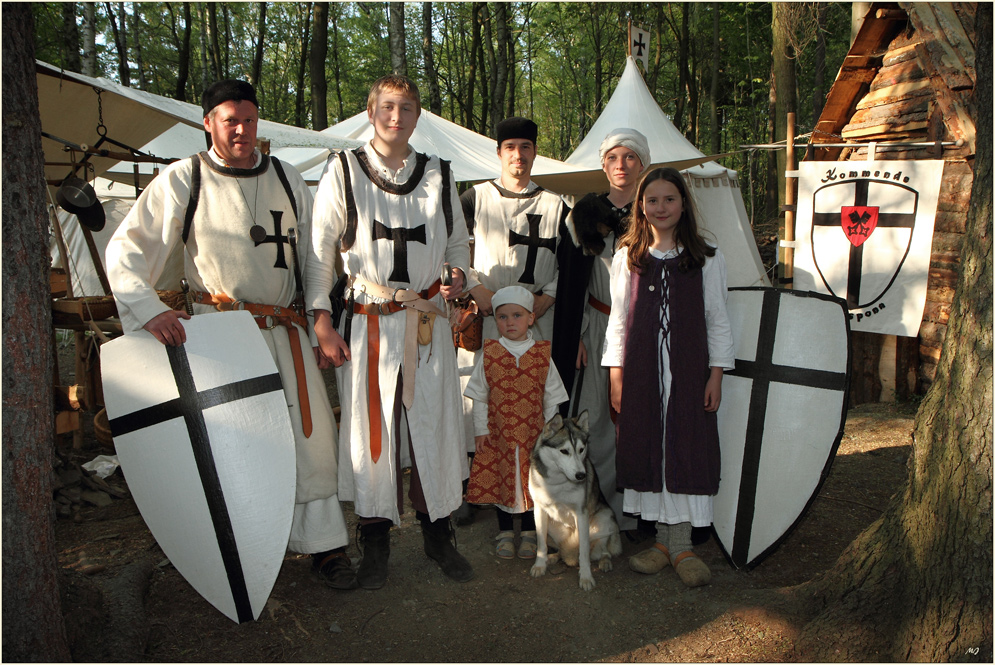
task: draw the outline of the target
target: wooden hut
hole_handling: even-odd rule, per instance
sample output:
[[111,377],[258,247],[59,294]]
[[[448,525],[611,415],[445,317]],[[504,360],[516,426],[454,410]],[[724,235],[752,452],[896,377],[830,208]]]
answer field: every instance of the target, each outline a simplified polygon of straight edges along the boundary
[[[976,106],[973,93],[975,85],[975,15],[977,3],[872,3],[834,83],[813,134],[812,144],[858,142],[854,148],[824,148],[814,150],[813,158],[823,161],[867,160],[869,142],[875,142],[875,158],[891,160],[941,159],[945,162],[932,242],[927,298],[918,337],[902,337],[854,332],[851,403],[905,399],[912,394],[925,392],[934,379],[954,293],[973,176]],[[899,146],[914,142],[934,142],[928,147]]]

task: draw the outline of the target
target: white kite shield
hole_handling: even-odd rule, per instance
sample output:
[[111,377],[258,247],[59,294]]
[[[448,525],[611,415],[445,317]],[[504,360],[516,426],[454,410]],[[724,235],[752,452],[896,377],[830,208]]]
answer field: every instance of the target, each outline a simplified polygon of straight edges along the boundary
[[145,331],[126,335],[101,347],[101,369],[109,422],[120,463],[135,501],[148,526],[172,564],[201,595],[225,615],[239,623],[258,618],[273,587],[287,549],[295,500],[296,465],[293,433],[280,377],[267,345],[250,313],[239,311],[194,316],[184,324],[188,341],[178,347],[166,347]]
[[721,482],[714,503],[713,526],[720,545],[734,568],[752,568],[774,550],[800,521],[828,474],[842,436],[846,417],[850,372],[849,320],[845,300],[822,294],[758,287],[730,289],[727,305],[737,346],[736,368],[725,372],[722,403],[718,416],[721,451]]

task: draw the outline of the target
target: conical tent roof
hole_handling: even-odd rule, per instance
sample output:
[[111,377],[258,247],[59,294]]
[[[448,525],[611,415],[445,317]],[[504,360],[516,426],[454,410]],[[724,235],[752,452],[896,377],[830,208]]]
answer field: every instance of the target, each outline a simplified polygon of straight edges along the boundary
[[[681,170],[693,194],[700,218],[698,223],[713,236],[728,262],[728,286],[750,286],[769,285],[756,244],[739,187],[737,173],[712,161],[701,163],[708,157],[687,140],[677,129],[656,102],[640,74],[634,59],[630,56],[614,93],[591,129],[565,163],[583,168],[601,170],[599,150],[603,140],[612,131],[619,128],[637,129],[648,138],[652,165],[669,165]],[[607,190],[607,180],[603,178],[602,192]]]

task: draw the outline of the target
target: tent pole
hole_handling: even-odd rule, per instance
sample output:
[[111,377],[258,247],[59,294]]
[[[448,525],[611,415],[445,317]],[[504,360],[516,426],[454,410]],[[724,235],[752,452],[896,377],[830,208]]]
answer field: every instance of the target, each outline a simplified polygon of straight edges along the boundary
[[786,161],[785,186],[785,201],[784,210],[785,216],[784,245],[784,263],[781,282],[787,288],[793,288],[793,271],[797,180],[794,139],[795,135],[795,112],[788,112],[787,117]]

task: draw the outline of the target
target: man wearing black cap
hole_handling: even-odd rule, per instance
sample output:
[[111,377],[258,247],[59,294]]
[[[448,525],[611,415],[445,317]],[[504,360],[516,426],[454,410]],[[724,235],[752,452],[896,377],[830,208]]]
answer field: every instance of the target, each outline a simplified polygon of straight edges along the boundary
[[[491,295],[501,288],[518,285],[534,294],[534,312],[536,319],[531,331],[537,340],[551,340],[553,328],[553,306],[557,285],[556,251],[559,225],[570,210],[560,197],[531,181],[531,171],[536,155],[537,125],[531,119],[512,117],[499,122],[496,128],[497,153],[501,163],[501,175],[497,179],[479,184],[467,190],[461,197],[464,216],[474,240],[473,261],[466,285],[484,316],[483,338],[496,340],[499,336],[492,314]],[[459,349],[460,382],[465,388],[479,351],[473,353]],[[474,449],[471,420],[472,401],[464,397],[465,429],[468,452]],[[456,518],[461,522],[467,519],[468,509],[464,504]]]
[[[204,127],[213,141],[211,149],[170,165],[144,191],[111,240],[106,251],[108,273],[125,333],[146,329],[165,345],[176,346],[187,340],[182,321],[191,317],[183,310],[172,310],[160,300],[153,287],[173,250],[183,250],[184,272],[193,296],[195,315],[230,308],[234,302],[254,315],[277,363],[287,397],[297,451],[297,486],[293,520],[288,547],[294,551],[312,554],[312,568],[328,586],[340,589],[356,588],[357,581],[346,553],[349,535],[338,499],[336,430],[324,383],[308,335],[308,321],[292,307],[303,286],[296,281],[294,261],[305,262],[310,241],[312,196],[298,171],[262,153],[256,148],[258,104],[253,86],[243,81],[225,80],[211,85],[203,94]],[[300,245],[295,254],[288,244],[292,229]]]

